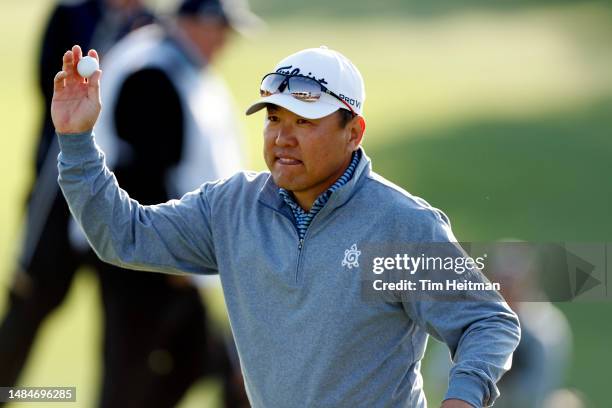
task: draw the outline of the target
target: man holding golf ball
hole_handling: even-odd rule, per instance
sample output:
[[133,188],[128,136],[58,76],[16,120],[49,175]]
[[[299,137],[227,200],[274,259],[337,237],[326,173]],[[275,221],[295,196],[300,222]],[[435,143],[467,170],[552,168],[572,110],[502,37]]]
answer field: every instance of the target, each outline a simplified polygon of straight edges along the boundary
[[101,71],[96,71],[86,83],[75,71],[82,52],[77,45],[63,56],[63,70],[56,75],[52,113],[61,148],[59,182],[71,209],[97,254],[105,261],[125,267],[171,273],[219,272],[251,404],[255,407],[426,407],[420,368],[428,333],[447,343],[454,360],[443,408],[489,407],[499,395],[495,383],[511,364],[511,356],[521,336],[517,318],[504,302],[421,302],[408,299],[402,303],[365,302],[361,293],[359,250],[370,242],[455,242],[446,215],[371,172],[370,161],[360,144],[365,130],[363,81],[356,67],[341,54],[323,47],[303,50],[285,58],[261,80],[260,99],[247,110],[247,115],[265,108],[264,156],[270,172],[240,173],[223,181],[207,183],[181,199],[154,206],[142,206],[120,189],[95,143],[92,130],[102,107],[99,95]]

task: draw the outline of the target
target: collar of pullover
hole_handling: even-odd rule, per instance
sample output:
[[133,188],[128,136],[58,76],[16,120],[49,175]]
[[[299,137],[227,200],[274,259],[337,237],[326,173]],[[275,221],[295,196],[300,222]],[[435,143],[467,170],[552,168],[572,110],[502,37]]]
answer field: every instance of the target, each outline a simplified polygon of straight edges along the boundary
[[[371,161],[366,155],[362,147],[359,150],[360,159],[351,179],[347,181],[347,183],[336,189],[320,212],[327,212],[339,207],[348,201],[352,196],[356,190],[361,180],[369,174],[371,170]],[[264,185],[261,189],[258,196],[258,201],[262,204],[267,206],[279,212],[292,219],[293,215],[290,208],[279,193],[279,188],[274,182],[270,174]]]

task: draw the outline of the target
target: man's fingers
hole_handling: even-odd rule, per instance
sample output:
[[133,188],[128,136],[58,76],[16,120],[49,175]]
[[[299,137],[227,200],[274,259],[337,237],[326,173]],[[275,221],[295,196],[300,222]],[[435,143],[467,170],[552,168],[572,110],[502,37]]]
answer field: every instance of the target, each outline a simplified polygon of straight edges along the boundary
[[66,52],[63,57],[63,61],[62,70],[67,73],[72,73],[74,69],[73,59],[73,55],[72,51],[66,51]]
[[82,57],[82,51],[79,45],[74,45],[72,48],[72,52],[74,55],[74,59],[75,69],[78,62]]
[[74,45],[71,50],[73,55],[72,64],[72,68],[69,72],[69,79],[76,81],[74,82],[84,83],[85,79],[79,75],[77,67],[79,62],[83,57],[81,49],[79,45]]
[[95,49],[91,49],[88,51],[88,55],[91,57],[95,58],[98,62],[99,64],[99,56],[96,50]]
[[54,91],[58,91],[64,88],[65,84],[64,81],[67,77],[67,73],[64,71],[59,71],[54,78]]
[[76,44],[72,49],[66,52],[63,57],[63,66],[62,70],[68,74],[66,78],[68,82],[73,83],[84,83],[84,79],[78,73],[77,66],[80,59],[81,51],[80,47]]
[[100,79],[103,72],[99,69],[92,74],[88,79],[88,99],[99,101],[100,96],[99,93],[100,83]]
[[99,88],[100,86],[100,80],[102,72],[102,71],[98,69],[88,78],[88,88],[93,89]]

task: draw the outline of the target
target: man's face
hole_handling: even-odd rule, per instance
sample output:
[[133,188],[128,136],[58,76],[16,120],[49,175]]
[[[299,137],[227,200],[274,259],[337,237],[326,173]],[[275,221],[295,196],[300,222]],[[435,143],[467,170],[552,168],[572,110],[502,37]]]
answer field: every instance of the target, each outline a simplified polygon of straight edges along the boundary
[[351,124],[341,129],[339,116],[337,112],[320,119],[305,119],[281,107],[273,105],[268,105],[264,129],[264,158],[275,182],[278,186],[293,192],[300,202],[300,197],[310,201],[309,205],[341,176],[350,163],[352,153],[359,144],[361,137],[356,138]]
[[188,16],[180,18],[179,23],[202,55],[210,62],[217,56],[218,52],[222,49],[226,42],[230,31],[229,27],[221,18],[212,16],[199,16],[197,17]]

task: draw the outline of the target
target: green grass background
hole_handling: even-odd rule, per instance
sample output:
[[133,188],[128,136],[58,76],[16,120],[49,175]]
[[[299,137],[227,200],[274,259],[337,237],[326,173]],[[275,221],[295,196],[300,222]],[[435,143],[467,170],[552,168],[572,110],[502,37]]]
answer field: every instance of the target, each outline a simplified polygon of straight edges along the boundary
[[[267,29],[251,39],[235,38],[215,67],[233,92],[240,111],[256,96],[259,79],[281,58],[299,49],[323,44],[343,51],[361,70],[366,82],[365,114],[368,126],[364,143],[376,171],[448,213],[458,239],[480,241],[510,238],[538,241],[612,241],[612,46],[612,10],[609,2],[527,1],[441,1],[434,6],[396,0],[377,2],[324,1],[290,2],[255,0],[254,6],[269,22]],[[4,0],[0,6],[1,93],[0,98],[0,289],[9,285],[20,237],[25,194],[32,179],[33,155],[41,107],[33,80],[39,39],[51,1]],[[99,361],[100,310],[96,279],[85,270],[77,278],[65,304],[45,323],[21,382],[25,385],[77,385],[78,406],[92,406],[97,392]],[[612,305],[608,303],[559,303],[570,321],[574,336],[574,353],[566,384],[586,394],[589,407],[609,407],[609,369],[612,365]],[[264,169],[261,153],[262,115],[248,118],[237,116],[245,131],[245,147],[250,168]],[[181,406],[214,406],[216,387],[209,382],[194,388]],[[438,404],[440,386],[427,386],[431,406]],[[212,302],[218,315],[224,314],[217,294]],[[0,290],[0,314],[4,311],[6,290]],[[168,2],[159,0],[162,10]]]

